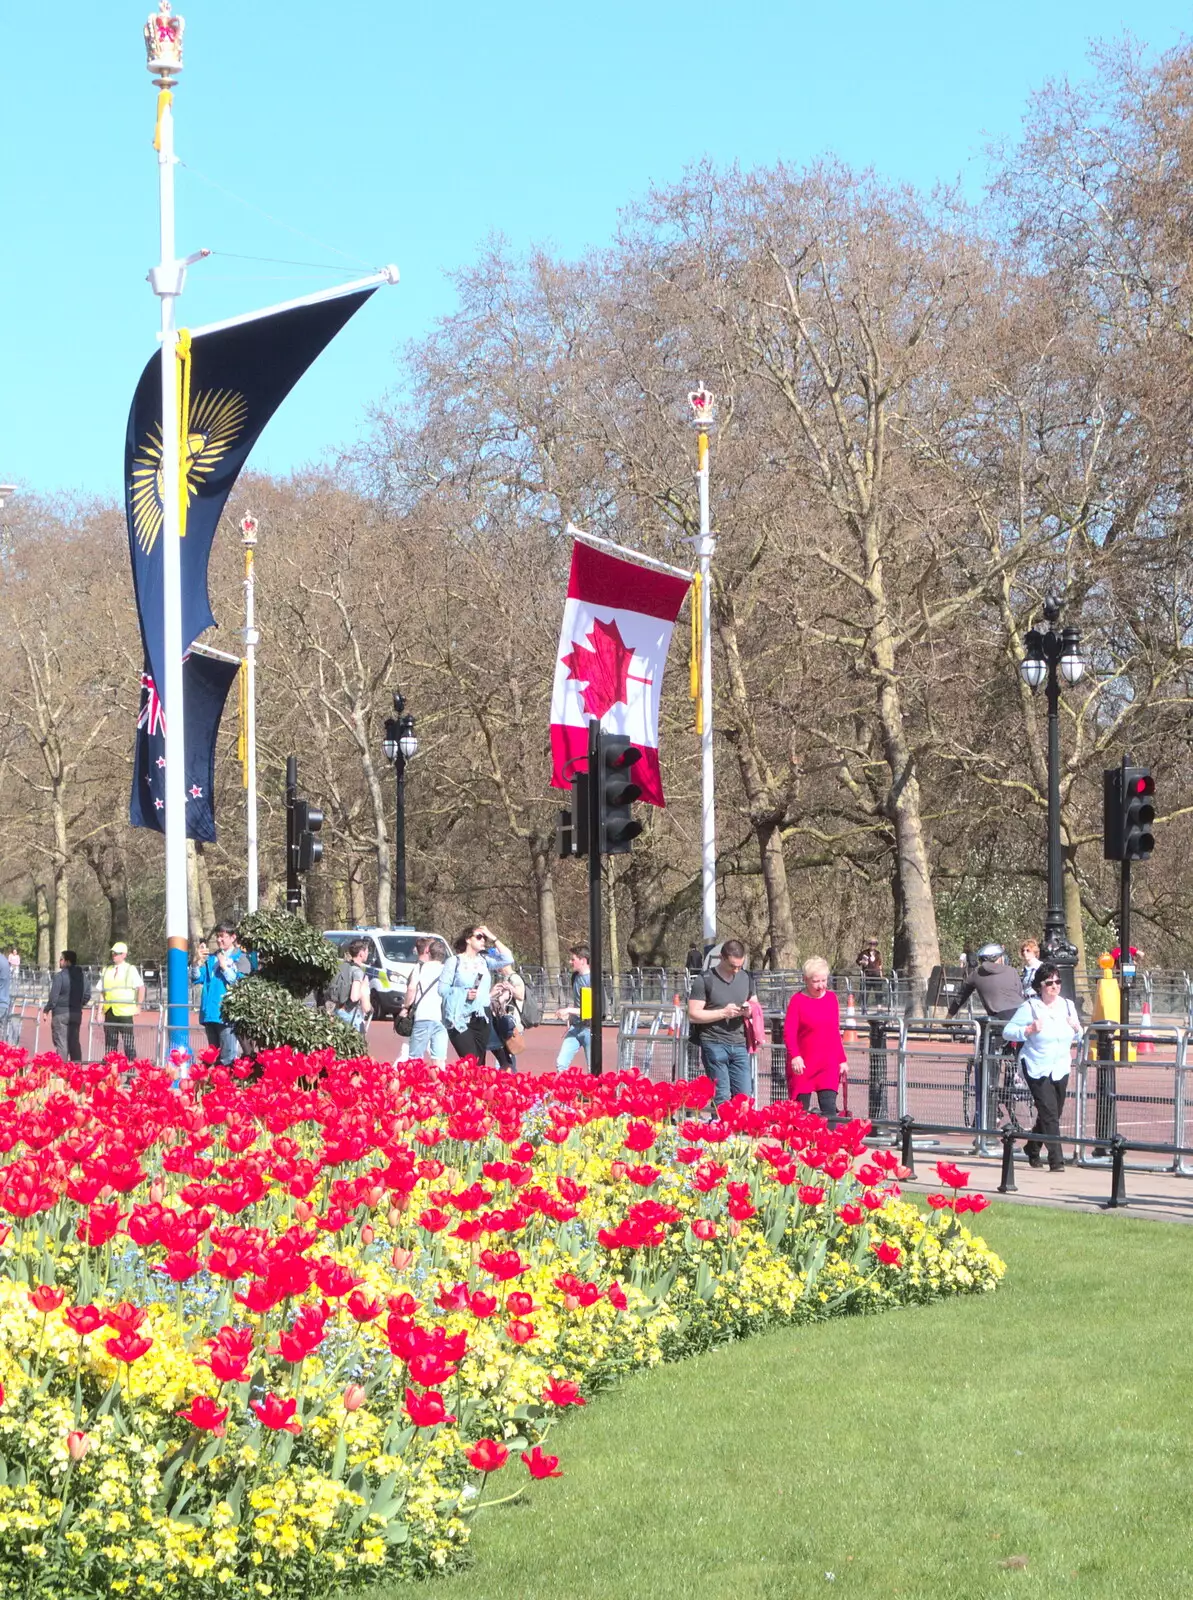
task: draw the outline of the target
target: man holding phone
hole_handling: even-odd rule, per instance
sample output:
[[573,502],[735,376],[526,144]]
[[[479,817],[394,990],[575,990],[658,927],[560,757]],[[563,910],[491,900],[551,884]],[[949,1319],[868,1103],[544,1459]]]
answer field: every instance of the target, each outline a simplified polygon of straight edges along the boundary
[[745,1036],[744,1017],[754,990],[752,975],[744,971],[746,952],[742,942],[732,939],[724,942],[717,962],[705,971],[692,976],[688,1008],[689,1021],[699,1027],[699,1044],[703,1069],[715,1082],[714,1104],[718,1106],[739,1094],[751,1095],[753,1086],[749,1057]]

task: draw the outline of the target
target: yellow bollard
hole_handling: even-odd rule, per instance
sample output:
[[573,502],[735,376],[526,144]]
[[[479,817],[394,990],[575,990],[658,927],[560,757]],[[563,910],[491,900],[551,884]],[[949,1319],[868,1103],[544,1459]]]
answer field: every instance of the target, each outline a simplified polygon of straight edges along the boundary
[[[1108,952],[1103,952],[1097,959],[1101,974],[1097,982],[1093,1015],[1094,1022],[1117,1022],[1121,1020],[1119,984],[1113,975],[1114,959]],[[1120,1060],[1121,1041],[1116,1038],[1114,1048],[1114,1060]],[[1128,1061],[1136,1060],[1136,1048],[1132,1043],[1128,1048]]]

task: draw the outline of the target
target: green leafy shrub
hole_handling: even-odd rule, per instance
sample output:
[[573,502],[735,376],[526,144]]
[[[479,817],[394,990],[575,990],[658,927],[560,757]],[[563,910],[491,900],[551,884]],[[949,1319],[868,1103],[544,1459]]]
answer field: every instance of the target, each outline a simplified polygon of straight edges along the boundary
[[323,988],[334,978],[341,958],[338,951],[302,919],[288,912],[259,910],[244,917],[237,932],[243,949],[258,956],[259,972],[235,985],[223,999],[223,1019],[234,1027],[247,1053],[287,1046],[307,1053],[331,1047],[340,1058],[356,1059],[365,1049],[359,1034],[338,1019],[304,1002]]
[[295,998],[300,999],[326,986],[335,975],[341,959],[338,950],[298,916],[282,911],[258,910],[247,915],[239,924],[238,935],[242,948],[258,955],[258,974],[283,987]]

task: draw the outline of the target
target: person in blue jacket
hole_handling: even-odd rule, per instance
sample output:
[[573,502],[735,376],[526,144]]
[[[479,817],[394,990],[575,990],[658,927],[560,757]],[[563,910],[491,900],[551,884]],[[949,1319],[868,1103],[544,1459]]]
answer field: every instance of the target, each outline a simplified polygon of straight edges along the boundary
[[200,987],[200,1021],[205,1029],[209,1045],[219,1049],[219,1062],[226,1066],[242,1055],[240,1043],[232,1026],[223,1020],[222,1003],[229,989],[251,972],[248,955],[236,948],[236,929],[231,923],[223,922],[215,929],[214,940],[217,948],[198,965],[197,977]]

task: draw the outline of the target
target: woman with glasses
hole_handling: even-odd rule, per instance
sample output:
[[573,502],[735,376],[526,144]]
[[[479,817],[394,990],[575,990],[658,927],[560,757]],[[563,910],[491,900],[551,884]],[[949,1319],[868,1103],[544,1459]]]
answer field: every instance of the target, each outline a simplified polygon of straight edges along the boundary
[[444,964],[439,983],[443,1020],[457,1057],[473,1056],[483,1066],[489,1043],[491,974],[486,952],[496,941],[486,925],[467,924],[454,941],[454,953]]
[[1022,1041],[1020,1060],[1037,1112],[1033,1136],[1024,1146],[1030,1166],[1042,1167],[1041,1144],[1047,1145],[1049,1170],[1063,1172],[1065,1164],[1060,1138],[1060,1121],[1066,1099],[1072,1049],[1082,1030],[1074,1004],[1061,994],[1061,974],[1055,965],[1043,962],[1035,971],[1032,982],[1035,993],[1021,1005],[1003,1029],[1003,1040]]

